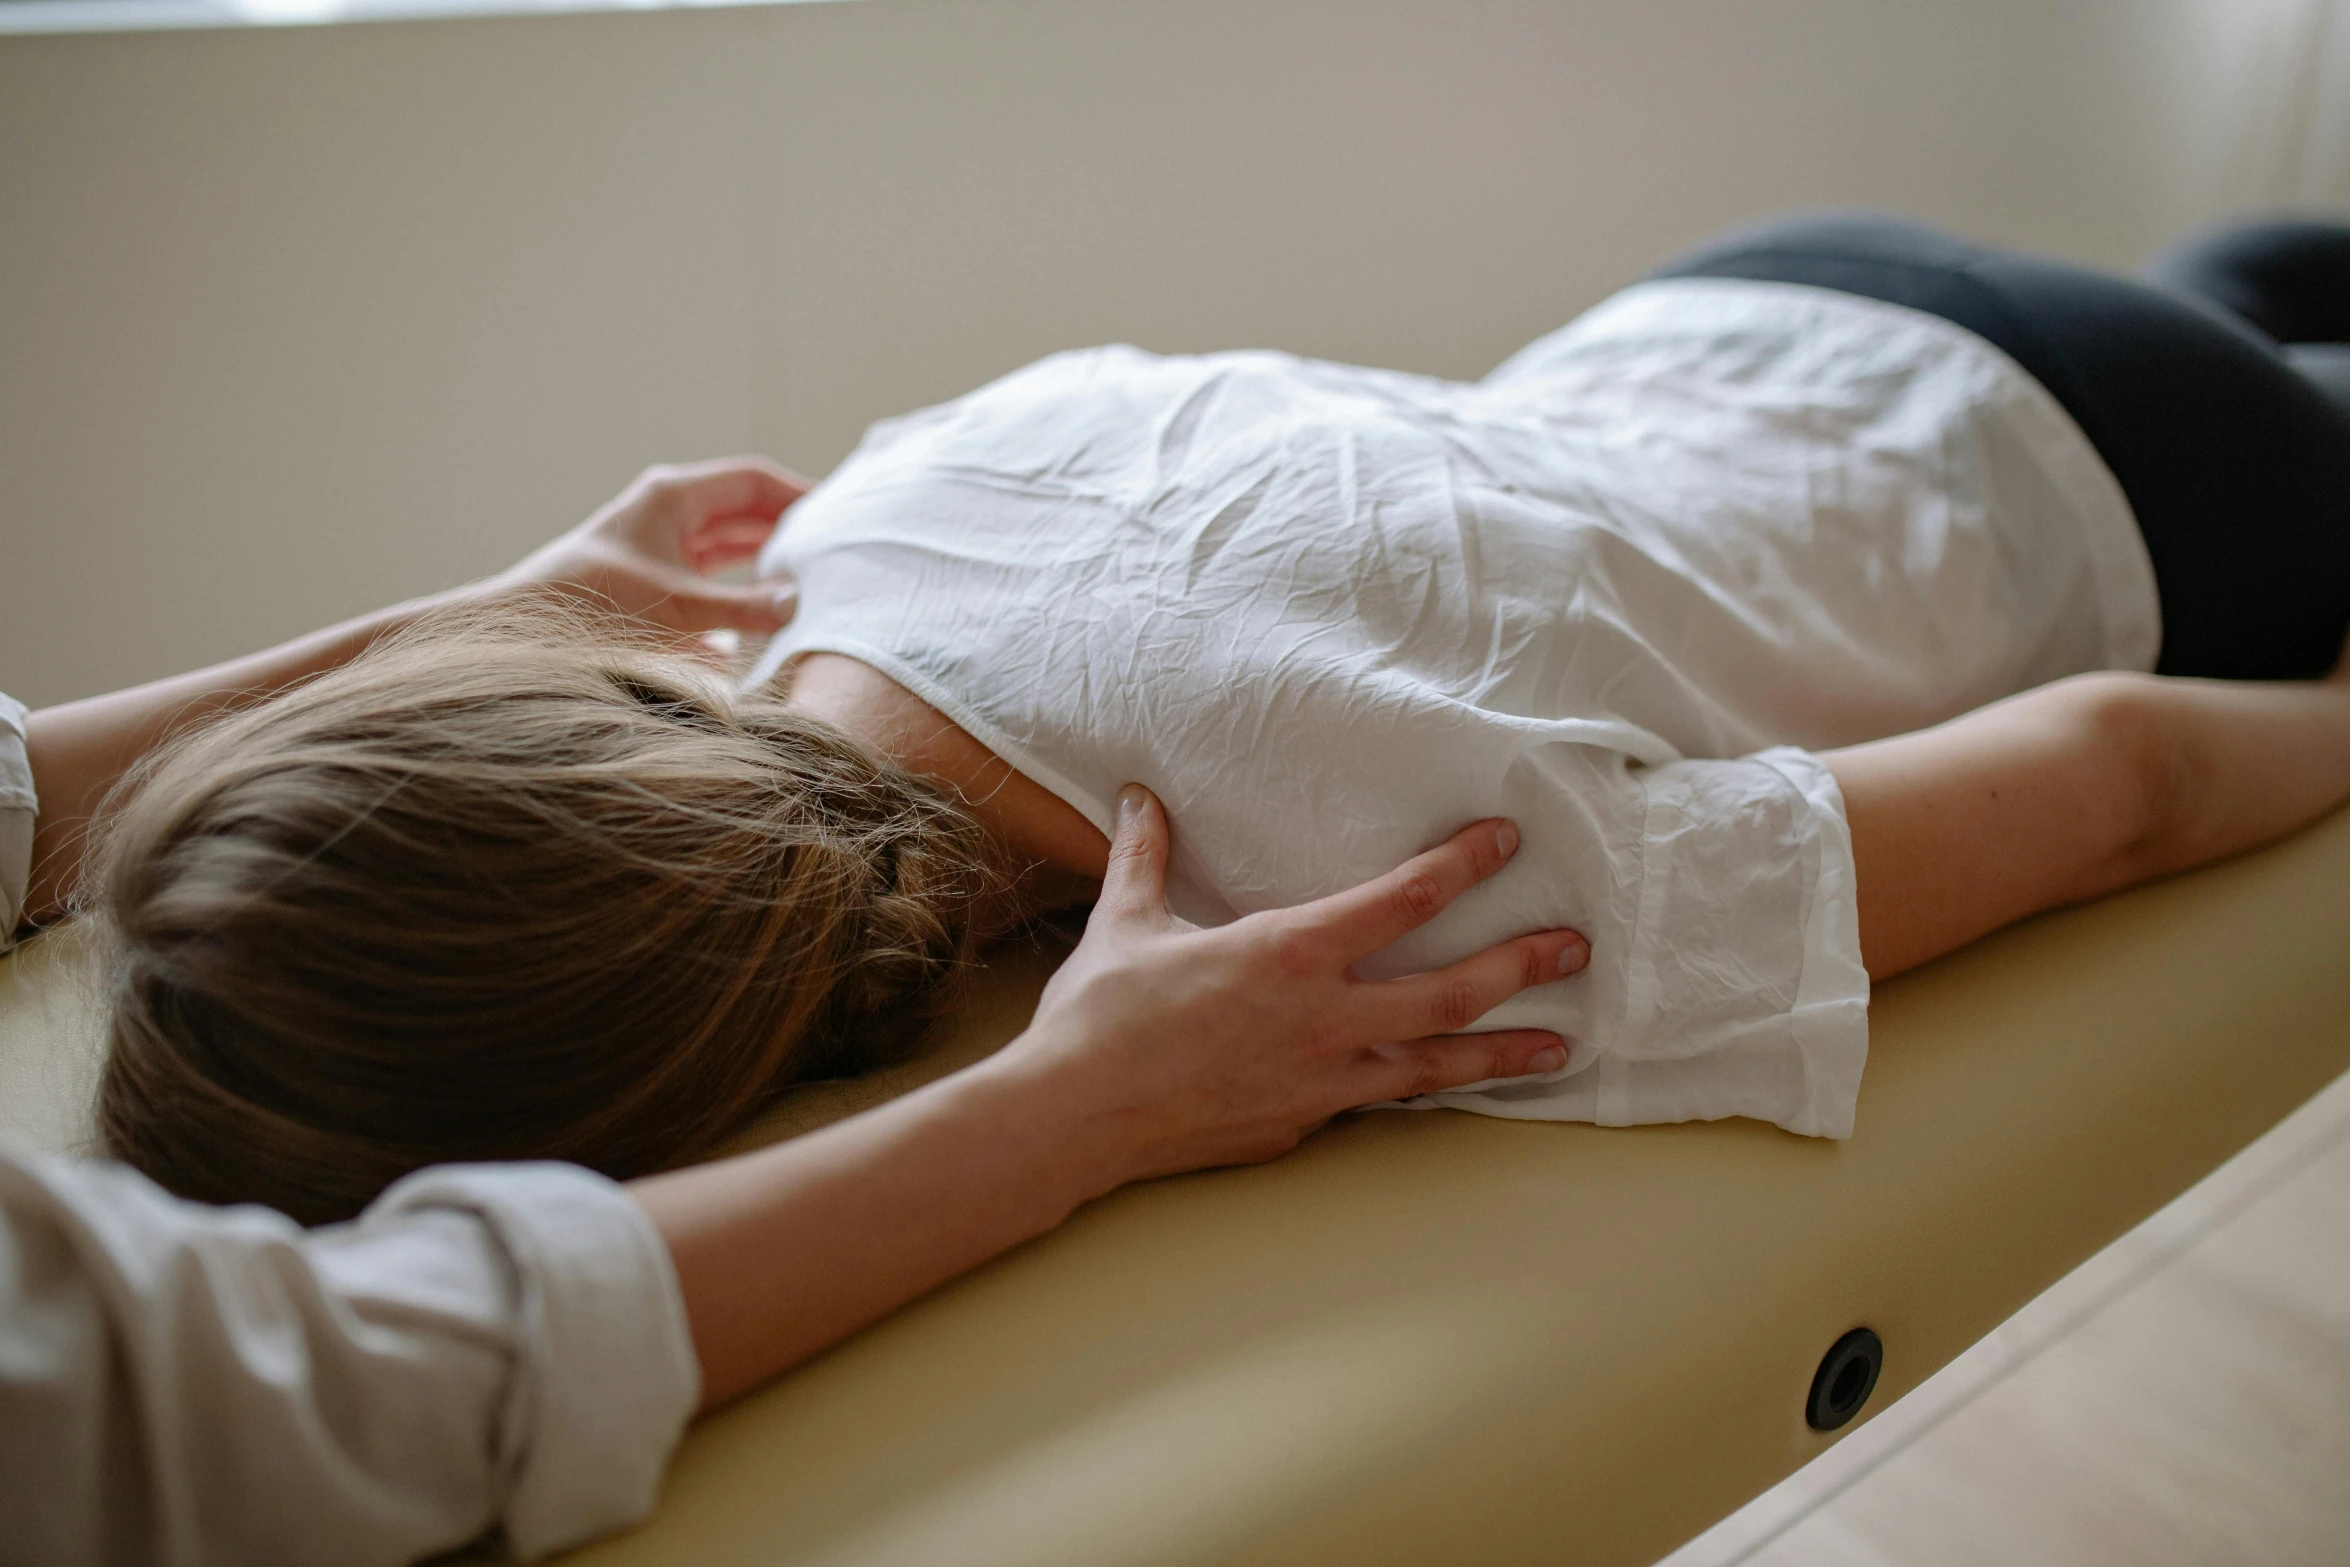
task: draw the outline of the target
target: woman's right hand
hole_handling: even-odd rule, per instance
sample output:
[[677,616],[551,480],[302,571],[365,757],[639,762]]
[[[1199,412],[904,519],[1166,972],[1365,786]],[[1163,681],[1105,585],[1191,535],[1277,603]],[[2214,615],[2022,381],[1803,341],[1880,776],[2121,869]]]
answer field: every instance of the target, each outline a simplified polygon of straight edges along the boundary
[[753,562],[786,511],[808,491],[809,481],[760,457],[741,457],[649,467],[595,514],[496,576],[458,594],[533,586],[556,587],[685,634],[727,630],[766,636],[789,622],[797,606],[797,586],[783,579],[741,584],[719,580],[710,573]]
[[1352,965],[1434,918],[1462,892],[1499,870],[1517,848],[1517,832],[1507,821],[1480,821],[1379,879],[1313,903],[1255,914],[1214,930],[1194,927],[1170,913],[1163,894],[1170,833],[1159,801],[1137,785],[1122,793],[1107,876],[1083,939],[1046,988],[1029,1029],[990,1064],[1054,1103],[1058,1122],[1091,1146],[1104,1187],[1149,1176],[1275,1158],[1343,1109],[1496,1079],[1557,1069],[1567,1057],[1558,1035],[1532,1030],[1456,1033],[1520,990],[1580,973],[1589,960],[1589,945],[1576,931],[1556,930],[1522,936],[1434,972],[1382,982],[1357,979]]

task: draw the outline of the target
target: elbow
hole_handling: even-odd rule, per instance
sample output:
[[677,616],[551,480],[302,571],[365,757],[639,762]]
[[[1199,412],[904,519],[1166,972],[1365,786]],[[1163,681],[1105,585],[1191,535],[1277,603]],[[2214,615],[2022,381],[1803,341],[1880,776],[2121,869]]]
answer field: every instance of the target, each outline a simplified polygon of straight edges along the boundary
[[2100,891],[2158,875],[2173,867],[2183,824],[2191,818],[2192,772],[2190,759],[2167,699],[2167,683],[2154,675],[2110,672],[2080,678],[2078,728],[2087,762],[2083,772],[2085,818],[2100,825],[2109,856]]

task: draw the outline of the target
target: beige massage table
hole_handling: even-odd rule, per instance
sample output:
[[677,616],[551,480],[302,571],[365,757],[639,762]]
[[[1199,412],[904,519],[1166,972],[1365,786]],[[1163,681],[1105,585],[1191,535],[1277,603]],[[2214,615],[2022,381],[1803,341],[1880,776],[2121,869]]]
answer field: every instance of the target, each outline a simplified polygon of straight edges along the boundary
[[[1508,1122],[1450,1113],[1350,1117],[1276,1165],[1164,1181],[1114,1194],[1051,1235],[907,1310],[693,1431],[650,1524],[573,1559],[587,1564],[1281,1564],[1650,1563],[1835,1441],[1805,1420],[1816,1367],[1848,1329],[1881,1336],[1882,1378],[1858,1418],[1876,1412],[2350,1067],[2350,813],[2276,849],[2003,933],[1877,992],[1857,1136],[1838,1146],[1743,1122],[1623,1130]],[[0,1125],[52,1147],[81,1137],[94,1024],[70,933],[60,932],[0,968]],[[765,1137],[816,1124],[991,1048],[1017,1030],[1051,961],[1031,951],[999,956],[969,1010],[914,1069],[794,1095],[760,1130]]]

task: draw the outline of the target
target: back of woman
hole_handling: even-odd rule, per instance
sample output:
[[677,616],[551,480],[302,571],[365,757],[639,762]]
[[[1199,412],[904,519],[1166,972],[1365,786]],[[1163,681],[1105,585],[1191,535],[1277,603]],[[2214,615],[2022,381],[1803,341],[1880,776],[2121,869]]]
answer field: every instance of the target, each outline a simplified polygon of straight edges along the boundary
[[1935,317],[1846,294],[1779,284],[1689,279],[1632,288],[1471,386],[1257,353],[1166,359],[1119,347],[1054,357],[943,407],[884,424],[786,519],[762,564],[800,577],[806,604],[759,665],[763,678],[805,652],[841,653],[879,668],[1106,831],[1115,789],[1131,778],[1156,790],[1182,827],[1171,889],[1178,908],[1206,922],[1324,894],[1490,813],[1525,824],[1526,846],[1510,869],[1380,960],[1390,973],[1427,969],[1544,922],[1571,924],[1593,938],[1588,975],[1520,997],[1484,1024],[1558,1029],[1575,1052],[1556,1080],[1442,1097],[1487,1112],[1628,1122],[1748,1114],[1813,1134],[1847,1132],[1865,1048],[1866,985],[1854,932],[1850,854],[1832,780],[1807,751],[1919,729],[2021,689],[2088,669],[2152,667],[2160,630],[2152,577],[2121,491],[2063,409],[1995,347]]

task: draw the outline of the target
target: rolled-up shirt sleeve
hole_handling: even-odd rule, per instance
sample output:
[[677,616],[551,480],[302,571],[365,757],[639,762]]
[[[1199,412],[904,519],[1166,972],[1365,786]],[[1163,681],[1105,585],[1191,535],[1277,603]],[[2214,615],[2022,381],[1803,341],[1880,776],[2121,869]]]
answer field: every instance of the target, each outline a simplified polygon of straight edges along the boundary
[[630,1524],[651,1509],[666,1462],[698,1398],[698,1375],[673,1270],[657,1232],[619,1186],[576,1167],[552,1164],[440,1167],[401,1181],[355,1222],[307,1232],[274,1211],[183,1203],[126,1167],[0,1150],[0,1517],[0,1562],[391,1563],[411,1561],[494,1533],[517,1556],[533,1558]]
[[1670,758],[1649,764],[1596,745],[1551,745],[1527,750],[1498,784],[1444,821],[1498,814],[1521,824],[1525,844],[1508,867],[1364,968],[1374,974],[1431,970],[1526,930],[1568,925],[1590,938],[1590,965],[1573,983],[1530,988],[1485,1015],[1476,1028],[1551,1028],[1567,1041],[1570,1059],[1561,1071],[1428,1094],[1403,1104],[1528,1119],[1588,1120],[1616,1126],[1749,1115],[1808,1136],[1850,1137],[1867,1054],[1870,985],[1859,947],[1856,868],[1841,793],[1829,768],[1814,754],[1782,746],[1739,758]]
[[0,952],[9,949],[22,922],[29,885],[37,802],[26,746],[25,729],[26,708],[0,692]]

